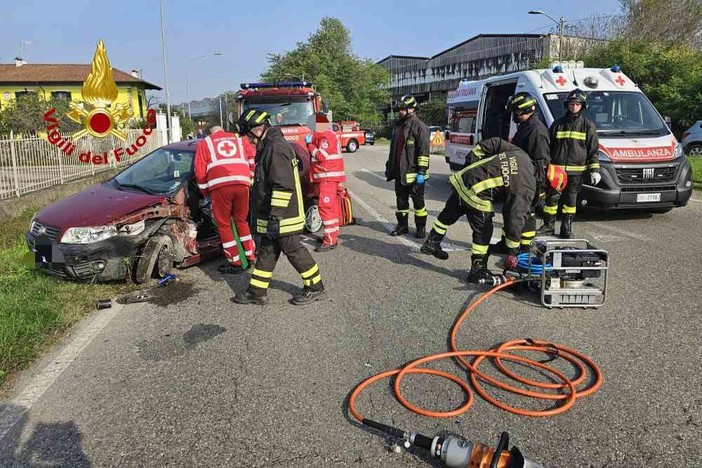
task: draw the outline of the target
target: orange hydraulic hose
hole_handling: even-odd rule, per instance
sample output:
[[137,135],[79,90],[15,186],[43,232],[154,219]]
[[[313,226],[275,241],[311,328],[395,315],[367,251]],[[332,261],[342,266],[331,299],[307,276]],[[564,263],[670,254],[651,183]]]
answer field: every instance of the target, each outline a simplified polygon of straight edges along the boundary
[[[585,355],[565,346],[538,340],[515,340],[506,342],[488,351],[468,350],[458,350],[456,343],[456,336],[463,322],[477,306],[498,291],[511,286],[518,282],[508,278],[508,281],[489,290],[477,300],[468,305],[453,326],[450,335],[450,351],[426,356],[418,359],[401,368],[380,373],[365,379],[354,389],[349,399],[349,413],[361,423],[365,418],[356,410],[356,399],[363,390],[373,383],[388,377],[396,376],[394,383],[395,396],[401,404],[411,411],[421,415],[438,418],[454,417],[467,412],[474,402],[474,396],[470,385],[455,375],[445,372],[420,366],[427,363],[448,358],[456,358],[470,373],[470,380],[475,391],[492,404],[509,412],[523,416],[546,417],[562,413],[571,408],[577,399],[590,395],[599,389],[603,383],[602,373],[594,361]],[[458,408],[448,411],[433,411],[413,405],[401,393],[401,382],[406,374],[424,374],[438,376],[449,380],[460,386],[467,396],[466,402]],[[497,388],[521,395],[537,399],[563,401],[562,405],[546,410],[531,410],[510,406],[489,395],[479,384],[478,378]],[[570,380],[560,371],[544,363],[518,355],[510,353],[510,351],[534,351],[555,355],[572,363],[578,369],[578,375],[574,380]],[[551,373],[559,379],[561,383],[546,383],[530,380],[518,375],[504,367],[503,360],[522,363]],[[478,367],[485,358],[492,358],[500,371],[507,377],[532,387],[551,390],[568,390],[566,394],[548,393],[514,387],[481,372]],[[587,379],[588,373],[586,366],[594,373],[594,382],[586,388],[579,390],[575,388]],[[476,357],[471,363],[464,358],[468,356]]]

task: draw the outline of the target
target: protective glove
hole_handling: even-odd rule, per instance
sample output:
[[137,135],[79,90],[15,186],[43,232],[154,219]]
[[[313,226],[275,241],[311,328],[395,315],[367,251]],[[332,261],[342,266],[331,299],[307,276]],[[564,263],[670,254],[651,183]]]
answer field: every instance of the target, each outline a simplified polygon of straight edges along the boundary
[[313,139],[311,132],[310,134],[305,135],[305,140],[304,140],[306,144],[311,144]]
[[591,172],[590,175],[591,184],[595,186],[598,185],[601,180],[601,175],[597,172]]
[[518,258],[516,254],[511,253],[505,258],[504,265],[505,269],[511,271],[515,271],[517,270],[518,262]]
[[425,175],[421,173],[418,173],[416,177],[416,183],[419,185],[423,185],[425,182]]
[[270,219],[268,222],[266,236],[271,240],[275,240],[279,238],[280,234],[280,223],[278,219]]

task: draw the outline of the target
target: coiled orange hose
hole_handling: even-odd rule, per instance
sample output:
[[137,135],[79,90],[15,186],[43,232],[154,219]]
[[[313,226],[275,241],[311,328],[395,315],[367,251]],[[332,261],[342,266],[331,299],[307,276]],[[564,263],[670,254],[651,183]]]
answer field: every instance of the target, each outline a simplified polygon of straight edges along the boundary
[[[456,336],[462,324],[475,308],[496,292],[518,283],[511,278],[508,281],[489,290],[465,309],[452,328],[450,336],[450,352],[433,354],[418,359],[401,368],[376,374],[362,381],[353,391],[349,400],[349,411],[360,423],[365,420],[356,408],[356,399],[363,390],[374,382],[395,375],[394,388],[395,396],[407,409],[421,415],[438,418],[455,417],[468,411],[475,401],[471,385],[455,375],[445,372],[420,366],[427,363],[448,358],[456,358],[470,373],[470,380],[475,391],[490,403],[509,412],[523,416],[546,417],[562,413],[571,408],[577,399],[590,395],[599,389],[603,383],[602,373],[594,361],[587,356],[568,347],[539,340],[517,340],[509,341],[487,351],[469,350],[459,351],[456,345]],[[458,408],[448,411],[437,411],[429,410],[413,405],[401,393],[401,383],[406,374],[413,373],[432,375],[448,379],[461,387],[467,396],[466,402]],[[512,393],[537,399],[563,401],[563,404],[547,410],[531,410],[510,406],[489,395],[479,384],[480,379],[495,387]],[[578,370],[578,374],[574,380],[570,380],[560,371],[544,363],[518,355],[509,352],[509,351],[532,351],[554,354],[572,363]],[[517,362],[538,368],[555,375],[561,383],[546,383],[530,380],[518,375],[504,367],[502,360]],[[547,393],[514,387],[481,372],[478,367],[485,358],[492,358],[503,375],[526,385],[540,389],[557,390],[569,389],[567,393]],[[592,370],[595,378],[591,385],[581,390],[575,389],[589,377],[586,366]],[[471,363],[464,358],[469,356],[476,357]]]

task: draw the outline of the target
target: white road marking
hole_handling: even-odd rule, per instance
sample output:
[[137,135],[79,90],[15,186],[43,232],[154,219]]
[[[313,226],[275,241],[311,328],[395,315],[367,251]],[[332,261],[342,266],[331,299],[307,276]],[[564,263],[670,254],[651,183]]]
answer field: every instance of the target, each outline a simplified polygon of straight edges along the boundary
[[6,435],[22,417],[34,405],[56,380],[117,314],[123,306],[114,302],[112,308],[97,313],[97,315],[89,325],[75,336],[71,342],[66,346],[54,360],[45,367],[19,395],[7,404],[5,409],[0,414],[0,440]]
[[365,172],[375,177],[384,182],[387,182],[385,177],[382,176],[372,171],[365,168],[362,168],[361,171],[364,172]]
[[629,232],[629,231],[612,226],[597,222],[588,222],[588,224],[613,232],[642,241],[653,242],[653,239],[643,235],[635,233]]
[[702,203],[702,200],[698,200],[694,198],[691,197],[689,200],[694,202],[701,203]]
[[[349,190],[349,193],[355,203],[357,203],[369,213],[373,218],[384,226],[388,232],[392,232],[395,226],[388,220],[381,215],[367,203],[357,195]],[[415,250],[419,250],[422,245],[412,241],[403,236],[398,236],[397,239],[407,246]],[[471,250],[468,248],[458,247],[448,242],[442,242],[445,251],[449,252],[456,251],[466,251]],[[499,238],[492,237],[491,243],[495,243],[499,241]]]

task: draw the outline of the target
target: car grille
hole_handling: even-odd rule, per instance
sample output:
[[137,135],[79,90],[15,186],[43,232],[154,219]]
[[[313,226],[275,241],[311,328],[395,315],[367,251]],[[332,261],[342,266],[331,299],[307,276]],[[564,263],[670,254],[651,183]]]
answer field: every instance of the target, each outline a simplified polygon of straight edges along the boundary
[[648,186],[628,187],[622,187],[621,192],[656,192],[675,191],[677,187],[673,185],[657,186],[652,186],[646,185]]
[[97,266],[98,261],[90,262],[78,264],[72,267],[75,273],[79,278],[84,279],[94,276],[99,275],[102,271]]
[[32,236],[36,237],[42,234],[46,234],[50,239],[55,241],[60,233],[60,229],[52,226],[44,225],[38,222],[34,221],[31,228],[30,233]]
[[635,183],[639,184],[644,183],[652,183],[669,182],[674,180],[676,172],[676,168],[674,165],[670,167],[646,168],[616,168],[617,177],[621,183]]

